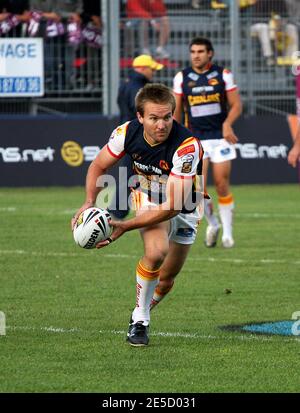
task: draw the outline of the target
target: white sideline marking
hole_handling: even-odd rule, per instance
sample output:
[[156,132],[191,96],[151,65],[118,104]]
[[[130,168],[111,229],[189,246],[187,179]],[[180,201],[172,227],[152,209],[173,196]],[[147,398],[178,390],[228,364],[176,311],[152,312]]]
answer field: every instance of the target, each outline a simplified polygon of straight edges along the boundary
[[[207,257],[189,257],[186,261],[200,261],[217,262],[215,263],[221,262],[234,263],[239,264],[252,262],[250,263],[273,264],[287,264],[300,265],[300,260],[296,260],[294,261],[290,260],[270,259],[260,259],[256,260],[250,259],[219,258]],[[42,252],[19,250],[0,250],[0,255],[8,255],[12,254],[21,255],[27,255],[45,257],[82,257],[82,253],[60,252]],[[141,257],[137,255],[125,254],[101,254],[101,256],[107,258],[122,259],[126,258],[131,259],[136,259]],[[90,251],[90,254],[97,254],[97,251]]]
[[[170,337],[201,340],[208,340],[235,341],[233,340],[252,341],[254,340],[259,341],[274,341],[278,336],[274,337],[270,337],[248,334],[250,335],[238,335],[238,333],[234,333],[237,335],[227,336],[201,335],[197,333],[168,332],[156,332],[154,331],[149,334],[152,336],[166,337],[166,338]],[[6,329],[14,331],[18,330],[29,331],[43,331],[53,333],[63,334],[76,333],[84,333],[88,332],[96,334],[98,333],[104,335],[122,335],[125,337],[128,331],[120,330],[97,330],[91,331],[85,330],[78,328],[59,328],[51,326],[47,327],[14,326],[7,326]],[[282,341],[291,341],[300,340],[300,339],[296,338],[282,337]]]

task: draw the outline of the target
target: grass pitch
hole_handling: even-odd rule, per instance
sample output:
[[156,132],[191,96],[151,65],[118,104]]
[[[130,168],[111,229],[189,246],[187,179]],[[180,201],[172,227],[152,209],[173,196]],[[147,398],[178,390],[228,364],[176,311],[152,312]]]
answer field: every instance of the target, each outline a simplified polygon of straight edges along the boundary
[[115,243],[100,251],[84,251],[74,244],[69,227],[70,216],[83,202],[84,193],[82,188],[0,189],[1,232],[0,247],[0,310],[6,314],[6,336],[0,336],[0,392],[170,392],[299,392],[300,343],[297,337],[255,335],[221,330],[220,326],[258,321],[290,320],[293,313],[300,310],[299,295],[299,281],[300,263],[299,244],[300,194],[298,185],[266,186],[239,186],[233,188],[236,203],[235,218],[235,249],[225,250],[219,246],[214,249],[206,249],[203,244],[205,222],[201,225],[197,240],[172,292],[152,313],[150,344],[148,348],[132,348],[124,341],[130,313],[135,301],[135,266],[143,250],[138,231],[129,232]]

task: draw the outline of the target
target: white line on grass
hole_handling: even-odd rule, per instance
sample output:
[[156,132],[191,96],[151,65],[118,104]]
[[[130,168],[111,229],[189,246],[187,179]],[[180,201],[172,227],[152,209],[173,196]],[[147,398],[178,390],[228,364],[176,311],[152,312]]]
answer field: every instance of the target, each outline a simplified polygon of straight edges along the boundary
[[[288,218],[286,219],[293,218],[300,218],[300,213],[270,213],[256,212],[252,213],[242,212],[235,212],[235,217],[256,218]],[[42,212],[46,215],[61,215],[72,216],[76,212],[76,208],[72,208],[66,209],[61,210],[53,208],[49,209],[45,208],[31,208],[30,211],[37,212]],[[16,212],[17,208],[14,206],[10,206],[6,207],[1,207],[0,212]]]
[[[246,259],[224,258],[202,257],[191,257],[186,260],[191,262],[196,261],[214,262],[216,263],[221,262],[238,264],[247,263],[258,264],[256,263],[265,264],[287,264],[300,265],[300,260],[294,260],[266,259],[260,259],[256,260],[252,259]],[[20,250],[18,249],[16,250],[0,250],[0,255],[21,255],[47,257],[82,257],[82,253],[60,252],[41,252]],[[127,258],[130,259],[136,259],[140,257],[138,255],[124,254],[105,254],[101,253],[101,256],[106,258],[121,259]],[[99,252],[91,251],[90,250],[90,254],[96,254]]]
[[[228,336],[222,335],[218,336],[210,335],[201,335],[197,333],[169,332],[157,332],[153,331],[150,336],[155,336],[169,338],[178,338],[202,340],[211,340],[232,341],[236,340],[245,341],[254,341],[252,340],[261,341],[274,341],[279,336],[273,337],[268,337],[260,335],[239,335],[236,332],[235,335]],[[14,331],[18,330],[25,331],[43,331],[53,333],[63,334],[76,333],[89,333],[105,335],[121,335],[125,337],[127,332],[123,330],[105,330],[89,331],[78,328],[59,328],[51,326],[47,327],[14,326],[7,326],[7,330],[10,330]],[[294,341],[299,339],[295,337],[282,337],[282,341]]]

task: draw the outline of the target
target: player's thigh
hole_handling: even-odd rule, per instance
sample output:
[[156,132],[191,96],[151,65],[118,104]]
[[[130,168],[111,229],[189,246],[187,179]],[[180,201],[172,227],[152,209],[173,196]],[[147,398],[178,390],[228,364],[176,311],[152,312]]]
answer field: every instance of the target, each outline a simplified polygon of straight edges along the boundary
[[[169,233],[170,225],[169,220],[155,225],[140,229],[140,233],[143,241],[144,247],[144,258],[145,264],[149,264],[151,266],[156,262],[162,262],[167,254],[169,249],[169,239],[168,235]],[[137,216],[143,213],[143,208],[135,212]]]
[[181,270],[184,264],[190,250],[191,244],[181,244],[170,241],[169,251],[164,261],[160,270],[160,280],[166,280],[171,278],[173,279]]

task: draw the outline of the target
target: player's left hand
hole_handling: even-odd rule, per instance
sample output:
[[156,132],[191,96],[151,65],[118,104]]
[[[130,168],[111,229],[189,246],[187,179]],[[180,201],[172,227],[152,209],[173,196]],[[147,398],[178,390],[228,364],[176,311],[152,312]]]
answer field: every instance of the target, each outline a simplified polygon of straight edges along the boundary
[[124,221],[112,221],[114,220],[110,221],[110,225],[113,227],[113,231],[110,237],[106,240],[100,242],[96,244],[96,248],[99,249],[104,247],[110,244],[116,240],[123,235],[126,231],[124,223]]
[[234,132],[232,126],[225,122],[224,121],[222,129],[223,137],[225,140],[232,144],[234,144],[238,142],[238,139]]

